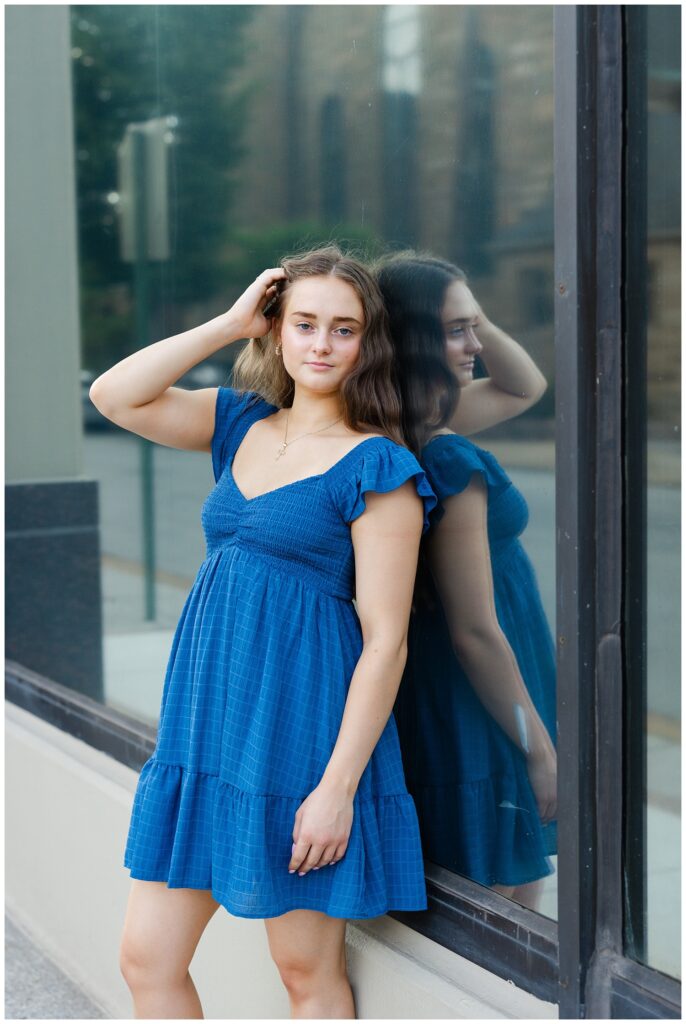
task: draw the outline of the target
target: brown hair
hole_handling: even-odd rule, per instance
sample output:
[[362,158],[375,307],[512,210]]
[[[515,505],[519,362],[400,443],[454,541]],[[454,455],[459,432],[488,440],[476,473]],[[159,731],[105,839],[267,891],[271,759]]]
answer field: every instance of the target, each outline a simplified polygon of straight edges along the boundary
[[466,282],[466,274],[454,264],[421,251],[407,250],[378,259],[372,269],[386,306],[395,355],[394,367],[400,393],[403,416],[402,430],[409,446],[418,458],[426,442],[437,430],[450,422],[457,407],[460,391],[458,380],[446,354],[445,332],[442,324],[441,313],[448,287],[457,280]]
[[271,329],[265,336],[251,339],[237,358],[233,366],[232,387],[242,391],[255,391],[271,404],[283,409],[292,405],[295,385],[275,351],[275,342],[285,306],[284,298],[295,282],[307,277],[333,275],[351,285],[362,303],[365,323],[357,362],[340,387],[344,424],[352,430],[382,433],[406,447],[402,429],[401,399],[395,380],[393,364],[394,349],[390,339],[387,314],[379,288],[370,272],[361,260],[351,253],[343,253],[336,244],[322,247],[288,256],[279,262],[287,274],[275,304]]

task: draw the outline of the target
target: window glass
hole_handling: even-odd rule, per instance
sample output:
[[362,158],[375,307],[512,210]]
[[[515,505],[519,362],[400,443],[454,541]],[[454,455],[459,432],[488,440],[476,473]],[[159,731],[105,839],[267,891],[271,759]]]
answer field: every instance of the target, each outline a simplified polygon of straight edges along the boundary
[[[553,316],[553,7],[396,6],[84,5],[71,8],[86,469],[100,484],[106,702],[155,723],[173,631],[205,550],[199,510],[213,483],[209,456],[154,446],[104,420],[88,400],[88,381],[139,347],[198,325],[227,309],[251,279],[294,248],[334,238],[363,247],[370,256],[409,246],[451,262],[467,277],[459,302],[478,302],[484,321],[470,327],[483,351],[476,359],[472,395],[508,350],[499,396],[512,386],[512,345],[521,345],[549,386],[526,406],[510,403],[479,427],[468,451],[491,467],[493,490],[488,495],[488,549],[475,571],[493,573],[494,596],[486,609],[501,658],[509,659],[510,704],[503,709],[487,695],[501,668],[495,663],[465,670],[466,654],[456,655],[456,627],[446,590],[435,589],[439,611],[413,623],[415,656],[401,685],[396,717],[409,787],[416,799],[428,860],[500,890],[520,903],[556,918],[556,821],[540,822],[538,794],[553,794],[556,692],[552,638],[555,602]],[[138,260],[130,226],[137,146],[146,144],[151,175],[145,196],[153,259]],[[191,388],[228,384],[239,342],[194,368],[177,385]],[[442,576],[454,581],[465,543],[443,550]],[[416,658],[438,628],[446,663]],[[450,476],[460,472],[460,451],[440,440]],[[553,749],[542,762],[529,760],[542,729]],[[420,699],[422,718],[411,723],[405,695]],[[424,753],[441,750],[443,760],[425,772]]]
[[629,492],[627,496],[628,533],[626,642],[628,665],[626,703],[627,777],[625,855],[625,938],[629,955],[672,976],[680,977],[680,887],[681,883],[680,746],[680,377],[681,122],[680,7],[659,6],[628,9],[628,158],[632,220],[629,228],[627,302],[628,456]]

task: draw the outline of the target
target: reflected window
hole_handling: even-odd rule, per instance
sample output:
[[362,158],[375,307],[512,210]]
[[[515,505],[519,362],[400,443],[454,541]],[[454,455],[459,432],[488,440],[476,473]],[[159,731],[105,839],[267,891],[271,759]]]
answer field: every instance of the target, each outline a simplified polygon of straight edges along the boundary
[[421,87],[420,8],[416,5],[388,5],[383,10],[383,59],[382,76],[384,89],[389,92],[417,95]]

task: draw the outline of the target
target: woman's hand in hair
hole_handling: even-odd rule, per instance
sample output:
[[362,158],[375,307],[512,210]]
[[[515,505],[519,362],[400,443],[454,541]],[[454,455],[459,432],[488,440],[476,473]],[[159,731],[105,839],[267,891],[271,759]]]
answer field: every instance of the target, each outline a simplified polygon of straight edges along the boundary
[[286,273],[283,268],[271,268],[262,272],[234,303],[227,314],[235,328],[236,336],[248,338],[260,337],[268,333],[271,325],[270,320],[263,315],[262,311],[275,296],[278,288],[278,282],[285,281]]
[[547,381],[534,361],[520,344],[492,322],[474,299],[477,310],[470,329],[473,342],[471,349],[483,365],[488,376],[471,382],[461,387],[459,402],[449,425],[454,432],[468,436],[520,415],[540,400],[547,388]]
[[475,331],[489,323],[488,318],[479,304],[476,300],[474,293],[472,291],[472,297],[474,300],[474,304],[476,307],[476,315],[472,317],[472,322]]

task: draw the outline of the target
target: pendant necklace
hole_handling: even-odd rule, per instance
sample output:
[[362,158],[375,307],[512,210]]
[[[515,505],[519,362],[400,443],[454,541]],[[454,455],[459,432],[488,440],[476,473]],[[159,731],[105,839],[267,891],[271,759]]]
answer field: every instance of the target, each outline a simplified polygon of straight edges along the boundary
[[288,420],[289,412],[287,412],[286,423],[286,428],[283,442],[281,444],[275,460],[277,460],[285,453],[288,446],[303,437],[320,432],[327,429],[344,418],[341,416],[336,420],[324,427],[314,431],[308,432],[290,440],[292,441],[286,441],[288,426]]

